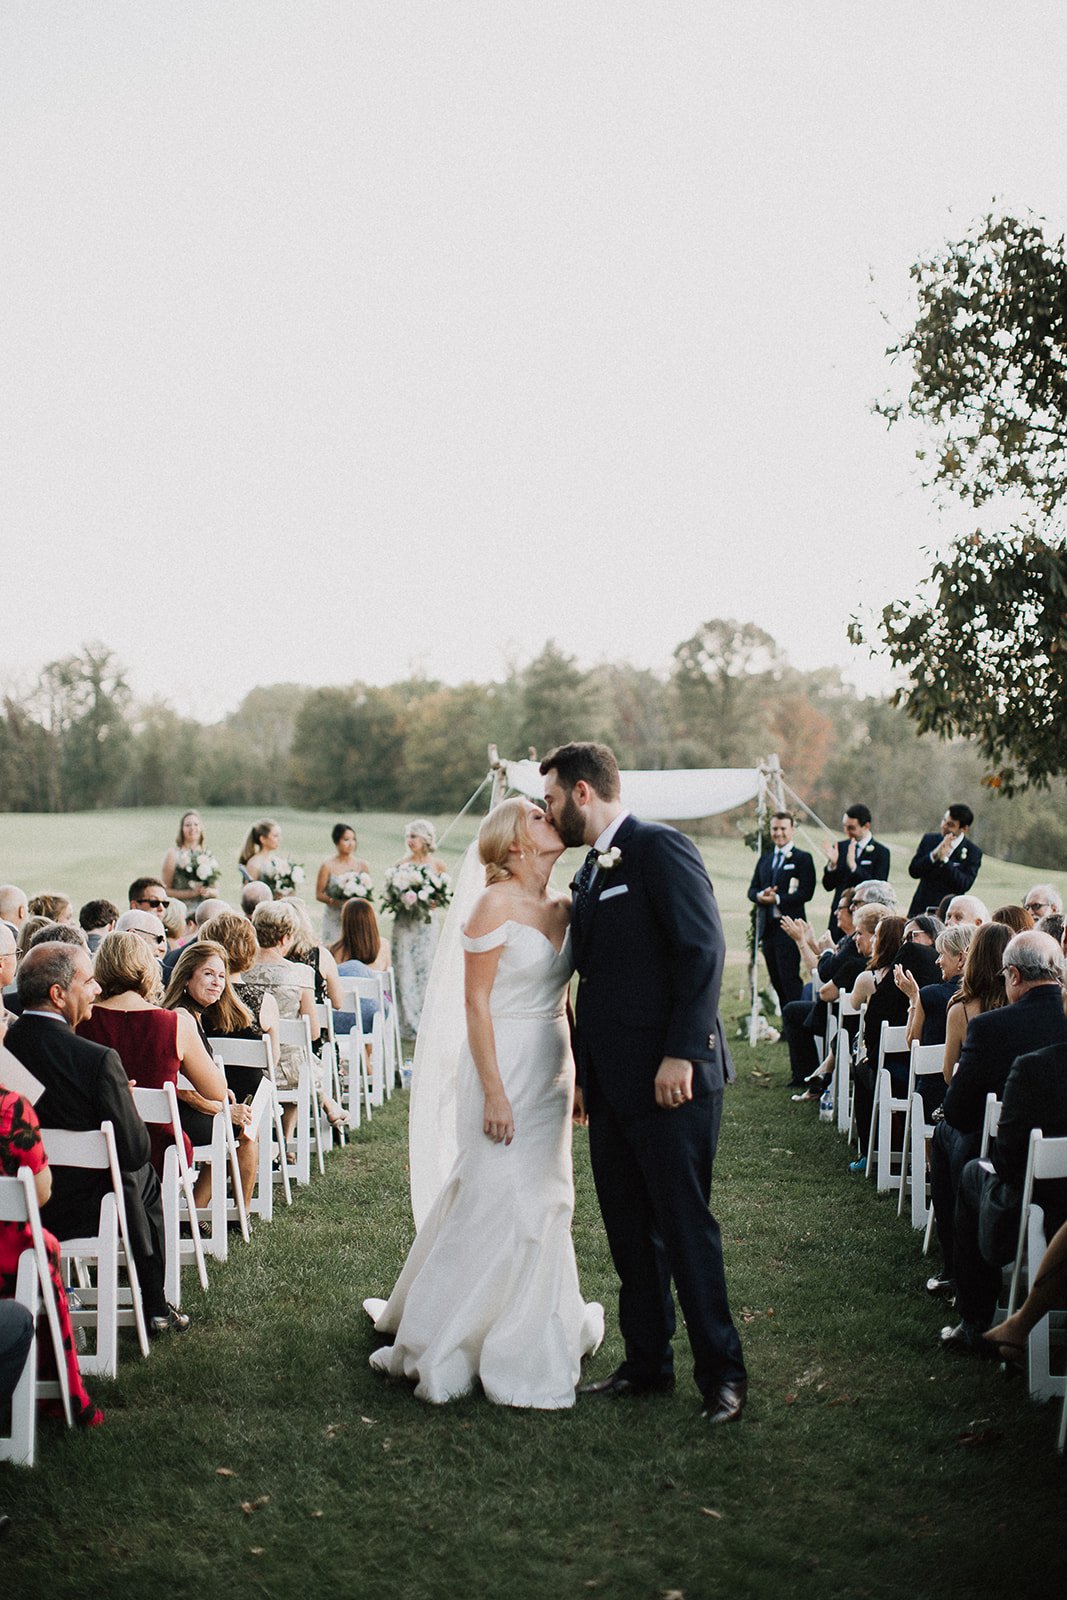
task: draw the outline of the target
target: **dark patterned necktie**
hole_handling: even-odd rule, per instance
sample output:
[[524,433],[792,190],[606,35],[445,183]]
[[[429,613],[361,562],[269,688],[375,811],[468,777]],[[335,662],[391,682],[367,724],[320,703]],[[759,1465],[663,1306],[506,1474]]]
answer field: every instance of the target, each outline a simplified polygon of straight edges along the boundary
[[598,853],[595,847],[590,849],[585,860],[574,881],[573,920],[576,926],[581,926],[588,907],[589,896],[594,875],[596,860]]

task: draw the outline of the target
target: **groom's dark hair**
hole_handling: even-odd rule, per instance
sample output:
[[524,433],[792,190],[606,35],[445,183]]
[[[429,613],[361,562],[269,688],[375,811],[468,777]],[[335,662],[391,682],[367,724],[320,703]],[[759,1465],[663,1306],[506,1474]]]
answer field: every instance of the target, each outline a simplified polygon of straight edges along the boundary
[[547,755],[540,763],[540,774],[545,775],[554,770],[562,787],[570,793],[578,781],[585,781],[602,800],[614,800],[620,796],[620,775],[616,758],[612,750],[604,744],[591,742],[573,742],[564,745]]

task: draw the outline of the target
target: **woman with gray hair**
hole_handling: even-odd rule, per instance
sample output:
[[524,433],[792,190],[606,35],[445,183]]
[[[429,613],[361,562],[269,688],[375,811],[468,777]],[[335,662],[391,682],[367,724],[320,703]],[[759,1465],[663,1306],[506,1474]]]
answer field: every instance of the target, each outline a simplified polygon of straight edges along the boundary
[[[418,1030],[439,932],[431,913],[396,911],[393,942],[397,992],[396,999],[401,1032],[405,1038],[414,1038]],[[436,834],[433,825],[427,819],[414,819],[405,830],[406,855],[397,863],[397,869],[414,866],[440,873],[446,872],[445,863],[435,856]]]

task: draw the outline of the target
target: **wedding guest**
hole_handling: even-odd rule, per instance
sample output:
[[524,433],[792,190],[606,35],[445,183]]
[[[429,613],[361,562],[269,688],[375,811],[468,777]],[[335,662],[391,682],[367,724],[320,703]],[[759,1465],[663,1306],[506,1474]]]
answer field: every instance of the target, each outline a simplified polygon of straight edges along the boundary
[[[198,943],[217,945],[224,950],[227,962],[228,976],[236,999],[249,1014],[251,1019],[247,1025],[230,1026],[234,1016],[213,1015],[212,1020],[217,1024],[225,1021],[228,1025],[218,1027],[208,1037],[221,1036],[267,1038],[270,1044],[272,1060],[279,1060],[278,1025],[280,1014],[275,996],[265,988],[258,998],[258,1006],[239,994],[236,986],[242,975],[248,972],[256,961],[259,945],[250,921],[228,908],[201,927]],[[243,1100],[258,1087],[258,1082],[234,1077],[233,1073],[245,1070],[227,1068],[227,1079],[239,1099]]]
[[[976,930],[973,925],[962,924],[941,930],[935,942],[938,967],[941,973],[941,981],[920,988],[913,974],[901,968],[894,978],[909,1002],[907,1042],[909,1049],[912,1043],[945,1045],[948,1005],[958,991],[968,951]],[[945,1083],[942,1078],[936,1102],[943,1098]]]
[[332,829],[331,838],[335,848],[335,855],[321,863],[316,882],[315,899],[325,907],[322,918],[322,939],[329,946],[340,938],[341,913],[343,902],[339,894],[339,880],[349,873],[370,873],[367,861],[356,855],[357,837],[355,830],[347,823],[337,823]]
[[871,829],[872,817],[869,808],[863,804],[854,804],[846,810],[843,817],[844,839],[825,848],[826,864],[822,877],[823,887],[833,893],[830,914],[830,930],[836,938],[839,932],[835,911],[842,891],[845,887],[855,887],[868,880],[888,881],[890,869],[890,850],[874,840]]
[[1036,920],[1049,913],[1063,913],[1063,898],[1052,884],[1037,884],[1028,890],[1023,901],[1024,906]]
[[160,917],[144,911],[126,911],[118,918],[114,932],[134,933],[150,947],[158,960],[162,960],[168,949],[166,932]]
[[1067,1221],[1053,1234],[1042,1257],[1027,1296],[1016,1312],[982,1335],[995,1357],[1025,1368],[1028,1337],[1033,1330],[1050,1311],[1057,1310],[1067,1304]]
[[1006,1003],[1002,970],[1003,952],[1011,937],[1011,931],[1005,925],[989,923],[980,928],[972,924],[954,924],[953,927],[972,929],[959,987],[946,1009],[946,1030],[943,1074],[946,1085],[953,1077],[970,1023],[977,1016],[1000,1008]]
[[[202,900],[196,907],[192,919],[193,936],[195,937],[208,921],[222,912],[231,910],[226,901],[212,898]],[[185,944],[168,950],[161,962],[163,981],[167,982]]]
[[[0,1176],[16,1176],[23,1166],[33,1174],[38,1205],[43,1211],[51,1197],[53,1178],[41,1138],[38,1118],[32,1104],[0,1085]],[[104,1422],[103,1412],[93,1403],[82,1378],[60,1262],[59,1242],[47,1227],[42,1229],[58,1314],[73,1416],[77,1426],[98,1427]],[[29,1223],[0,1221],[0,1307],[6,1307],[14,1298],[20,1259],[25,1249],[33,1247]],[[0,1382],[0,1409],[14,1387]],[[51,1362],[51,1344],[47,1340],[42,1348],[48,1351],[42,1375],[47,1376]],[[27,1326],[24,1354],[29,1344],[30,1330]],[[23,1367],[20,1362],[15,1373],[16,1383]]]
[[881,1026],[898,1027],[907,1022],[908,1001],[894,977],[897,969],[910,973],[920,987],[932,983],[937,976],[936,955],[932,946],[904,939],[905,919],[889,914],[879,922],[871,957],[871,973],[874,983],[867,1001],[863,1025],[865,1059],[857,1064],[854,1073],[854,1097],[855,1119],[861,1155],[848,1169],[858,1173],[866,1170],[867,1147],[879,1065],[888,1070],[895,1095],[899,1097],[906,1091],[909,1072],[909,1059],[906,1052],[888,1052],[879,1064]]
[[[0,920],[0,993],[5,994],[14,985],[17,968],[17,941],[10,925]],[[4,1004],[0,1000],[0,1017],[4,1016]]]
[[29,916],[42,916],[51,922],[64,923],[71,923],[75,921],[70,897],[57,892],[43,892],[33,896],[28,903]]
[[181,900],[172,899],[163,910],[160,919],[163,923],[168,945],[168,952],[179,950],[188,939],[191,922],[187,920],[187,909]]
[[129,885],[128,892],[129,910],[145,912],[159,917],[169,901],[169,893],[158,877],[141,877],[136,879]]
[[[30,917],[23,925],[23,936],[28,935],[25,949],[26,953],[40,945],[58,943],[88,950],[87,937],[80,928],[71,924],[49,922]],[[21,1015],[22,1003],[16,975],[15,992],[5,997],[5,1004],[8,1011],[14,1015]]]
[[909,915],[916,915],[937,905],[945,894],[964,895],[969,891],[981,866],[983,851],[969,839],[969,830],[974,820],[973,810],[965,804],[953,804],[948,807],[936,832],[924,834],[909,865],[909,876],[919,881],[909,908]]
[[[101,990],[89,1017],[78,1024],[77,1034],[117,1052],[130,1078],[141,1087],[158,1089],[168,1082],[176,1084],[180,1071],[193,1087],[178,1090],[179,1116],[187,1140],[186,1157],[191,1160],[192,1146],[211,1143],[214,1116],[229,1102],[225,1078],[200,1040],[192,1017],[162,1009],[159,967],[144,942],[134,934],[115,931],[103,940],[94,960],[94,976]],[[153,1164],[161,1178],[165,1153],[172,1140],[169,1131],[160,1125],[149,1126]],[[210,1173],[202,1173],[193,1192],[198,1205],[206,1204],[210,1186]]]
[[242,889],[240,901],[240,910],[250,920],[256,907],[260,904],[273,899],[272,891],[266,883],[254,881],[245,884]]
[[239,868],[244,882],[255,881],[259,879],[265,866],[270,862],[274,853],[281,847],[281,829],[275,820],[267,818],[252,825],[238,859]]
[[1038,930],[1047,933],[1062,945],[1064,940],[1064,934],[1067,923],[1062,913],[1051,912],[1044,915],[1035,925]]
[[944,919],[946,925],[961,923],[969,923],[980,926],[989,922],[991,918],[988,908],[978,897],[971,895],[955,896],[949,901]]
[[28,906],[28,897],[22,889],[15,885],[0,885],[0,920],[9,922],[15,926],[16,934],[29,913]]
[[[887,907],[879,903],[856,907],[854,897],[852,907],[843,913],[844,923],[852,926],[852,932],[839,945],[833,960],[827,967],[827,978],[817,992],[817,999],[828,1006],[836,1004],[842,995],[848,995],[851,1004],[861,1005],[857,987],[868,972],[868,966],[873,951],[875,934],[880,921],[891,914]],[[832,1050],[804,1079],[803,1084],[791,1098],[796,1102],[817,1101],[832,1079],[835,1054]],[[854,1014],[843,1017],[843,1026],[850,1040],[855,1038],[859,1020]],[[791,1031],[788,1039],[794,1074],[797,1070],[794,1039]],[[863,985],[866,990],[874,986],[871,980]]]
[[[394,954],[397,992],[396,997],[401,1034],[413,1039],[417,1033],[439,931],[431,915],[428,920],[413,912],[397,912],[394,923]],[[414,865],[438,872],[445,872],[445,863],[435,855],[436,834],[432,824],[426,819],[414,819],[405,830],[406,853],[396,866]]]
[[[105,1119],[113,1124],[130,1228],[131,1247],[138,1274],[145,1316],[151,1336],[188,1329],[190,1318],[167,1304],[164,1294],[164,1224],[159,1180],[150,1161],[149,1134],[132,1103],[127,1075],[117,1053],[78,1036],[74,1029],[88,1016],[99,991],[86,948],[50,942],[26,952],[17,977],[24,1014],[8,1030],[6,1046],[46,1088],[35,1108],[41,1125],[76,1130],[98,1129]],[[101,1199],[111,1188],[108,1174],[84,1168],[57,1168],[52,1193],[41,1220],[60,1239],[96,1233]]]
[[174,845],[166,853],[161,871],[161,881],[168,894],[189,908],[189,916],[200,901],[214,897],[214,889],[179,863],[179,854],[185,850],[205,850],[205,836],[200,817],[195,810],[186,812],[180,820]]
[[[229,979],[227,951],[220,944],[199,939],[181,951],[161,1002],[166,1011],[186,1013],[194,1022],[203,1052],[213,1059],[210,1038],[253,1036],[251,1014],[235,993]],[[257,1178],[259,1143],[248,1131],[252,1113],[250,1102],[263,1080],[263,1070],[230,1065],[225,1068],[228,1113],[238,1133],[237,1155],[246,1205],[251,1199]],[[205,1168],[202,1187],[203,1198],[197,1195],[197,1205],[207,1205],[211,1192],[211,1171]]]
[[94,899],[81,906],[78,915],[78,923],[86,935],[90,953],[94,953],[105,934],[113,930],[120,914],[119,908],[107,899]]
[[1035,920],[1031,913],[1023,907],[1018,905],[1008,905],[997,909],[991,916],[991,921],[1005,925],[1014,933],[1028,931],[1035,926]]
[[18,951],[20,958],[25,954],[34,935],[42,928],[53,925],[52,919],[38,914],[31,913],[23,921],[20,927],[17,943]]
[[392,963],[392,954],[389,940],[381,935],[378,920],[373,906],[366,901],[348,900],[342,910],[340,937],[330,948],[341,974],[345,975],[345,966],[356,962],[360,968],[372,972],[386,971]]

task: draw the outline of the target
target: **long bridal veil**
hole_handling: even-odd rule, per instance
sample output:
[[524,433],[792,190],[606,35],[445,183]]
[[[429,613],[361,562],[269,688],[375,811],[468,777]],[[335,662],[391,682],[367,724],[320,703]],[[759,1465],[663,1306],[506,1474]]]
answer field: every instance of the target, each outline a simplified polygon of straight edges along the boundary
[[469,846],[457,878],[453,897],[444,921],[427,987],[414,1055],[409,1116],[410,1197],[417,1232],[420,1228],[457,1159],[456,1102],[457,1070],[466,1032],[464,997],[464,963],[460,932],[485,884],[485,872],[476,841]]

